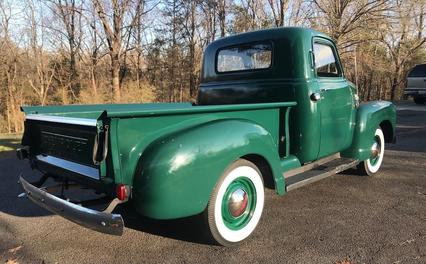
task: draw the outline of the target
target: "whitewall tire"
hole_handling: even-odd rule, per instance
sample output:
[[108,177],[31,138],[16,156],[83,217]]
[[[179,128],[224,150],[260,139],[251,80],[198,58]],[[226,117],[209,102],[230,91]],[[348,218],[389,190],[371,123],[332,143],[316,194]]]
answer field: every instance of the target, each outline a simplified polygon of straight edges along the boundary
[[368,159],[362,162],[358,165],[358,171],[363,175],[372,175],[378,172],[381,167],[383,161],[385,148],[385,141],[383,132],[380,127],[378,128],[377,128],[375,132],[374,137],[371,148],[372,154],[372,156]]
[[207,229],[209,237],[215,242],[221,245],[228,246],[234,246],[240,244],[252,234],[259,222],[261,217],[264,205],[264,188],[262,176],[258,168],[252,162],[241,159],[232,164],[224,173],[216,184],[205,212],[205,217],[208,227]]

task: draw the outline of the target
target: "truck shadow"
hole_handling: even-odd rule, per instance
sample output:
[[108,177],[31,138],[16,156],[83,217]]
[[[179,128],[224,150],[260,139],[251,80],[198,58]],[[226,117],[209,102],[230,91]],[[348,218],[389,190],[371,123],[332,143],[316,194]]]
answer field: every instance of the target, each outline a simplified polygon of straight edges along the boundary
[[127,203],[119,206],[113,211],[122,215],[126,228],[151,234],[158,236],[167,237],[172,239],[201,244],[211,245],[211,242],[206,239],[202,232],[202,219],[201,215],[193,216],[184,218],[169,220],[158,220],[149,218],[138,214],[133,208],[131,203]]
[[11,215],[22,217],[35,217],[51,215],[51,213],[41,208],[34,204],[26,198],[18,198],[18,195],[22,193],[23,189],[18,182],[20,173],[22,173],[28,181],[35,181],[39,178],[41,174],[31,169],[29,165],[28,161],[21,161],[17,159],[15,152],[15,148],[19,146],[16,139],[0,139],[0,196],[0,212]]

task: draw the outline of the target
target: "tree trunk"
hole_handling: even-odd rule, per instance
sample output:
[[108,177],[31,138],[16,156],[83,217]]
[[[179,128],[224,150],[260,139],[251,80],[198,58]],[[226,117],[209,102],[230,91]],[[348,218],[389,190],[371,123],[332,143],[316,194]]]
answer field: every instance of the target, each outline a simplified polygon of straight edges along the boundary
[[[218,5],[218,17],[220,26],[221,36],[221,37],[225,37],[226,33],[226,0],[221,0]],[[194,6],[196,5],[194,4],[193,4]]]
[[[195,10],[196,8],[195,3],[192,3],[191,8],[190,26],[189,47],[189,95],[192,100],[195,96],[196,92],[195,71],[195,44],[196,46],[195,39],[196,28],[195,21],[196,17]],[[223,24],[222,37],[223,37],[225,33],[224,28],[224,17],[223,19]],[[223,0],[223,10],[225,4],[225,0]],[[222,11],[225,12],[225,10]],[[223,15],[224,16],[224,12]]]
[[6,102],[6,107],[7,121],[8,129],[8,133],[11,133],[11,127],[10,112],[10,103],[8,99]]
[[97,84],[95,72],[94,68],[92,68],[91,71],[91,84],[93,92],[93,94],[95,98],[95,100],[97,100],[98,94]]
[[[80,91],[80,87],[79,78],[76,66],[76,60],[75,51],[73,47],[70,51],[70,87],[72,95],[74,98],[74,99],[78,98]],[[71,44],[74,41],[70,41],[70,46],[75,44]]]
[[113,98],[114,102],[120,102],[121,98],[120,83],[120,68],[119,55],[117,54],[113,54],[111,60],[111,70],[112,84]]
[[391,99],[392,101],[396,99],[397,95],[397,92],[399,83],[398,79],[399,80],[400,66],[398,65],[396,65],[391,84]]

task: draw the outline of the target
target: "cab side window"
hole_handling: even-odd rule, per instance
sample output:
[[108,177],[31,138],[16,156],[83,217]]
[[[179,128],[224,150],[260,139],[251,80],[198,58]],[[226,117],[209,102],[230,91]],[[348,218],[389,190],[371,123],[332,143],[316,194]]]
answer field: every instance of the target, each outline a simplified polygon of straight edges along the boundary
[[334,53],[332,47],[326,44],[318,43],[314,43],[314,47],[315,67],[318,77],[341,77],[341,71]]

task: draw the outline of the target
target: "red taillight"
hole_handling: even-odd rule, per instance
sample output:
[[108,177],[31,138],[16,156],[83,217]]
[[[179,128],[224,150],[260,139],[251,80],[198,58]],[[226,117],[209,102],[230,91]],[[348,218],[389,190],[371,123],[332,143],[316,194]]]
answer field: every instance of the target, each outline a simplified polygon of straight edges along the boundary
[[125,185],[121,184],[119,185],[117,185],[116,194],[118,199],[122,201],[127,200],[129,196],[128,191],[128,190]]

